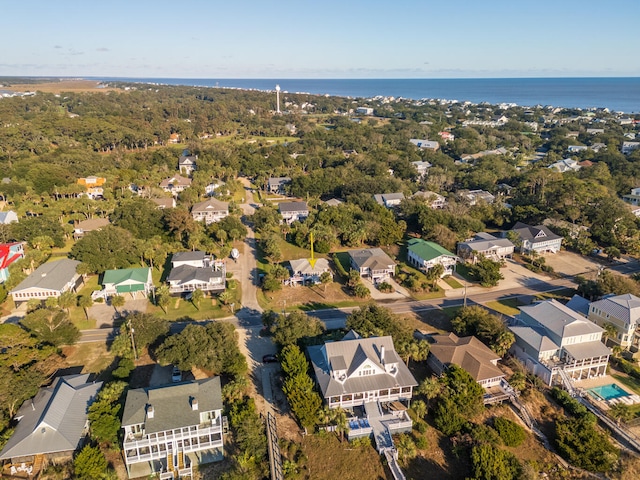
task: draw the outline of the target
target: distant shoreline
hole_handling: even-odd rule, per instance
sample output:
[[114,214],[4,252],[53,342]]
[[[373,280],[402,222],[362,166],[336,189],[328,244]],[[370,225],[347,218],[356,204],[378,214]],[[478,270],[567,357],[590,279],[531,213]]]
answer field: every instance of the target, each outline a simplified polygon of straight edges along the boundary
[[[52,91],[64,86],[73,87],[75,82],[113,82],[200,87],[205,88],[227,88],[268,92],[274,91],[275,85],[279,83],[283,93],[321,95],[363,99],[380,98],[404,98],[418,101],[429,99],[489,104],[489,105],[512,104],[524,107],[545,106],[586,109],[606,108],[613,111],[632,113],[640,112],[640,77],[539,77],[430,79],[236,79],[114,77],[57,77],[59,82],[48,82]],[[37,83],[28,83],[19,86],[33,90]],[[92,89],[87,86],[79,89],[71,88],[63,91],[83,91]],[[55,80],[51,77],[27,77],[31,79]]]

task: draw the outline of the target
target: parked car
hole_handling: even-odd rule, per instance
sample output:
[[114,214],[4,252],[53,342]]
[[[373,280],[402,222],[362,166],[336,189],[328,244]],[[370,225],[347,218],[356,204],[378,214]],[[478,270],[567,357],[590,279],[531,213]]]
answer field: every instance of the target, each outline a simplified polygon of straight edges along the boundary
[[274,363],[278,362],[277,358],[275,355],[271,354],[266,354],[268,355],[264,355],[262,359],[263,363]]
[[173,383],[177,383],[181,381],[182,379],[182,373],[180,369],[176,366],[173,366],[171,378]]

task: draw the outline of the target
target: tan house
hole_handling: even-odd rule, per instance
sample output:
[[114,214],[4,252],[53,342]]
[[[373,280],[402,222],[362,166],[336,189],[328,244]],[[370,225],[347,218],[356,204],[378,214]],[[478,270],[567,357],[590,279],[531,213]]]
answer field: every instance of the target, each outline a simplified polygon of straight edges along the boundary
[[604,328],[606,324],[610,324],[614,326],[617,332],[615,336],[608,337],[608,339],[626,349],[634,345],[638,346],[639,337],[638,332],[640,321],[640,299],[634,295],[630,294],[611,296],[589,304],[588,319],[600,326]]
[[100,230],[110,224],[109,218],[94,218],[78,222],[74,227],[74,237],[76,240],[83,237],[87,233]]
[[430,346],[427,362],[436,375],[441,375],[449,365],[455,364],[468,372],[477,383],[486,388],[498,385],[504,381],[505,373],[498,368],[497,363],[502,358],[473,336],[459,337],[452,332],[447,335],[436,335],[432,337],[433,342]]
[[185,189],[191,186],[192,180],[189,178],[182,177],[181,175],[175,175],[161,181],[159,186],[166,192],[176,195],[181,192]]
[[195,204],[192,208],[191,212],[195,221],[204,221],[206,225],[218,222],[229,215],[229,204],[218,200],[214,198],[211,198],[205,201]]

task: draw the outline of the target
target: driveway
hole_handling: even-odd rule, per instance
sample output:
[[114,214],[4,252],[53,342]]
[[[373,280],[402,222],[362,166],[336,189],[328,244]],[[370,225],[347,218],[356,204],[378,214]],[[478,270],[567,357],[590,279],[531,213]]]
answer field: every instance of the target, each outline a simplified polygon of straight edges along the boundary
[[[234,272],[234,277],[241,283],[242,289],[242,296],[240,308],[236,315],[241,320],[245,320],[249,317],[253,317],[257,314],[261,313],[262,309],[257,301],[258,273],[256,259],[257,252],[255,235],[251,225],[248,224],[245,219],[245,225],[248,230],[248,234],[244,242],[244,247],[239,259],[233,264],[228,265],[230,271]],[[246,178],[240,178],[245,186],[245,203],[239,205],[245,215],[251,215],[255,211],[253,201],[253,196],[249,182]]]
[[[110,304],[104,303],[93,303],[95,304],[88,309],[90,319],[95,319],[96,323],[96,328],[110,328],[114,327],[114,323],[118,318],[115,309]],[[125,298],[125,305],[118,308],[118,312],[123,316],[135,312],[146,312],[148,304],[148,299],[144,298],[132,299],[128,294]]]
[[590,273],[595,273],[602,264],[594,258],[567,251],[561,251],[555,254],[548,254],[544,255],[546,264],[552,267],[556,273],[566,276],[582,275]]
[[364,285],[368,288],[371,294],[371,298],[374,300],[394,300],[410,298],[410,296],[407,291],[391,278],[386,279],[385,282],[390,284],[394,289],[392,292],[388,293],[381,292],[372,282],[367,279],[363,278],[361,280]]

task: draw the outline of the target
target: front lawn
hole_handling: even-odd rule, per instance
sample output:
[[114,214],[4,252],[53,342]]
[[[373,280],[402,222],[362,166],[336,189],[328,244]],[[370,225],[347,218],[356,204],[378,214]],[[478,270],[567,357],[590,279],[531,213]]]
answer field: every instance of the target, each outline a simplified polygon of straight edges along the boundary
[[518,304],[517,299],[513,298],[506,299],[497,301],[487,302],[486,305],[489,308],[505,315],[512,316],[516,315],[520,313],[519,309],[517,307]]
[[222,305],[218,299],[217,294],[213,297],[207,295],[201,302],[198,309],[192,302],[180,297],[172,297],[172,301],[167,308],[166,314],[162,308],[150,302],[147,308],[147,313],[151,313],[170,321],[195,320],[203,320],[230,317],[233,313],[231,310],[231,303],[235,304],[234,307],[235,312],[241,308],[241,288],[238,282],[235,282],[235,288],[226,290],[233,294],[227,305]]

